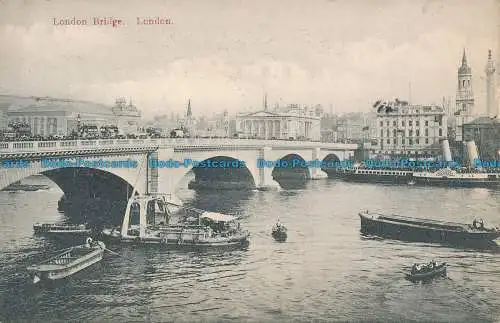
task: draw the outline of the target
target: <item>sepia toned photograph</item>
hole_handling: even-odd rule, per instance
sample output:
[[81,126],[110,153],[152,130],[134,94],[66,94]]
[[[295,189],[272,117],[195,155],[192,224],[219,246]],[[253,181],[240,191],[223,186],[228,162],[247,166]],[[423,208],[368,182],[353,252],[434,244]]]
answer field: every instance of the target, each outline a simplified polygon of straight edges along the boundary
[[500,323],[500,0],[104,0],[0,0],[0,323],[15,322],[407,322]]

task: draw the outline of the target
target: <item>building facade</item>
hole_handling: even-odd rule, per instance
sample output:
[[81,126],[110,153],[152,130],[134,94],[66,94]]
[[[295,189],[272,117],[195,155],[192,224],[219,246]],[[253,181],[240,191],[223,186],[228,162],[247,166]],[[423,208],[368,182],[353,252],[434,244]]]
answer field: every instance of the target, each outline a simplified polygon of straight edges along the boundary
[[478,148],[479,158],[484,161],[499,160],[500,162],[500,121],[498,118],[484,117],[479,117],[473,121],[464,125],[463,132],[464,140],[469,141],[474,140]]
[[119,127],[120,131],[127,133],[137,132],[137,125],[140,118],[140,113],[133,104],[125,105],[122,99],[117,100],[116,105],[113,107],[91,102],[52,98],[46,97],[25,97],[1,95],[0,101],[9,108],[7,113],[9,122],[12,121],[25,122],[29,124],[33,135],[49,136],[50,135],[68,135],[77,128],[78,119],[83,124],[100,126],[107,125],[115,125]]
[[120,131],[125,134],[129,134],[137,132],[140,126],[139,124],[141,115],[141,112],[133,105],[131,101],[127,104],[125,98],[119,98],[115,100],[115,105],[111,108],[114,116],[114,122],[111,123],[117,126]]
[[372,141],[372,153],[388,156],[402,156],[406,155],[423,156],[436,156],[441,154],[440,140],[447,138],[447,118],[443,107],[435,105],[410,105],[406,102],[397,100],[394,102],[377,102],[376,107],[378,112],[374,124],[376,136]]
[[290,105],[283,109],[275,108],[272,112],[268,110],[266,104],[264,110],[247,114],[238,114],[236,117],[236,131],[239,137],[246,138],[271,139],[304,140],[320,141],[321,137],[320,126],[321,117],[313,109],[309,109],[298,105]]

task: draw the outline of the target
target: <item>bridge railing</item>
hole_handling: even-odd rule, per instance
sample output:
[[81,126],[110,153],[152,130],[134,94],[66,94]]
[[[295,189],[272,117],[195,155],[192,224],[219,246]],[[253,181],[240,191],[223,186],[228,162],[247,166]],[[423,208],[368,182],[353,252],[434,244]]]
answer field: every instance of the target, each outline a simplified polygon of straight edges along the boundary
[[187,147],[213,147],[213,148],[230,146],[235,147],[291,147],[331,148],[345,150],[355,150],[358,146],[354,144],[330,143],[299,141],[275,140],[245,139],[221,138],[214,139],[202,138],[163,138],[159,139],[118,139],[86,140],[45,141],[0,142],[0,153],[40,152],[73,150],[82,149],[92,149],[122,147],[139,147],[154,146],[178,148]]

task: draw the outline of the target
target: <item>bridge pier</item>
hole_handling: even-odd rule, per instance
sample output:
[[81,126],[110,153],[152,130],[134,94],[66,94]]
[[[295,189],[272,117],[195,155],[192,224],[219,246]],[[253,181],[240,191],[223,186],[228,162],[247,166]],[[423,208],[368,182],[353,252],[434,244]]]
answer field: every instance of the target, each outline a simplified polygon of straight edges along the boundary
[[[310,175],[310,179],[312,180],[323,179],[328,177],[328,175],[323,171],[322,171],[321,167],[309,167]],[[314,161],[318,160],[320,162],[322,161],[321,156],[321,148],[313,148],[312,151],[312,160]]]
[[[257,189],[265,191],[270,190],[280,190],[280,184],[274,180],[272,174],[274,168],[264,167],[258,167],[256,162],[251,166],[255,167],[255,171],[251,170],[253,174],[257,174],[255,183]],[[268,147],[264,147],[259,150],[258,157],[259,159],[268,160],[273,160],[270,154],[273,148]],[[250,169],[249,165],[246,166]]]

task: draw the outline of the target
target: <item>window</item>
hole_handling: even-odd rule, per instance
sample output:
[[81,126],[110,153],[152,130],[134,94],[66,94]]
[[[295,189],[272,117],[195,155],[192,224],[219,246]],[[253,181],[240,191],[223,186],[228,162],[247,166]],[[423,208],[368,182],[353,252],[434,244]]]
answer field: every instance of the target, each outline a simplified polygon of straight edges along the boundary
[[428,120],[425,121],[425,126],[428,126]]
[[[418,128],[419,124],[419,120],[416,120],[416,125]],[[417,113],[418,113],[418,112],[417,111]]]
[[409,145],[413,145],[413,139],[410,138],[409,141]]
[[388,128],[386,131],[386,136],[389,137],[390,136],[390,132]]
[[418,128],[416,131],[416,136],[419,137],[420,136],[420,132]]
[[389,128],[389,121],[387,121],[386,124]]
[[383,121],[380,121],[380,126],[383,127]]
[[409,130],[409,137],[412,137],[413,135],[413,130]]
[[393,144],[396,145],[397,143],[397,139],[393,139]]
[[428,138],[425,138],[425,144],[428,144],[429,142]]
[[440,137],[444,134],[442,134],[443,132],[441,128],[439,130],[439,135]]
[[405,121],[403,119],[402,124],[402,126],[405,127]]
[[409,121],[409,126],[411,127],[413,124],[412,120]]
[[428,128],[426,128],[425,131],[425,136],[428,136]]
[[415,141],[418,146],[419,143],[419,138],[415,138],[417,139]]
[[396,129],[393,129],[393,137],[396,137],[397,136],[397,132]]
[[393,125],[394,127],[398,125],[397,124],[396,121],[393,121]]
[[390,144],[390,139],[387,139],[387,144]]

